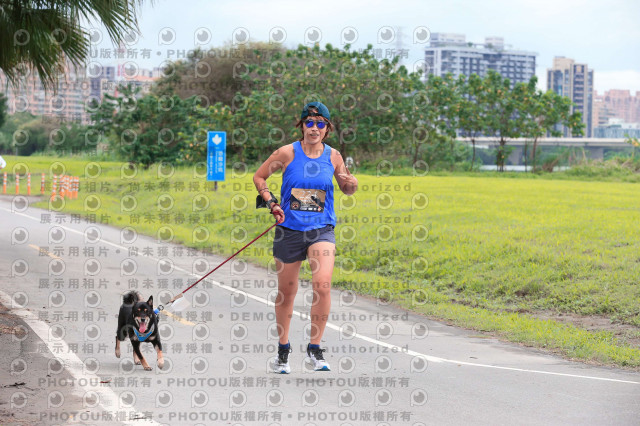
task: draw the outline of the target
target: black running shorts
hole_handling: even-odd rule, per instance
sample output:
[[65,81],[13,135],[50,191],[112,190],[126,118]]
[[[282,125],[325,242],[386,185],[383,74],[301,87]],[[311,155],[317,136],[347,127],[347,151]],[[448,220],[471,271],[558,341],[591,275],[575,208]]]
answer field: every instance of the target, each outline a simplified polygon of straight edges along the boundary
[[299,231],[276,225],[273,246],[273,253],[274,257],[284,263],[292,263],[306,259],[309,246],[318,242],[329,242],[335,244],[334,225],[326,225],[324,227],[308,231]]

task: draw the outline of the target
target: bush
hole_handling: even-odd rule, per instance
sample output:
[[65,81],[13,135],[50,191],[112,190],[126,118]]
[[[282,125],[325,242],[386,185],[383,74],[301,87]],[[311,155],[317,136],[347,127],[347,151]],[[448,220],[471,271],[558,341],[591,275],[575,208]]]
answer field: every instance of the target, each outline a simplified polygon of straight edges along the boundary
[[640,181],[640,158],[625,157],[619,156],[608,160],[602,161],[594,160],[590,160],[574,166],[565,172],[567,175],[575,177],[598,178],[616,178],[628,181]]

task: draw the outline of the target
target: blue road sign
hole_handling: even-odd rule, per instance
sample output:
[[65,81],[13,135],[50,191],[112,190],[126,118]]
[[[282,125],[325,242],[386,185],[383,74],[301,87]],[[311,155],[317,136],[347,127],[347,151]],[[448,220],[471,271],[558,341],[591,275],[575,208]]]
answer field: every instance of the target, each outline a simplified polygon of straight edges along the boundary
[[207,181],[225,181],[226,149],[226,132],[222,131],[208,131],[207,154]]

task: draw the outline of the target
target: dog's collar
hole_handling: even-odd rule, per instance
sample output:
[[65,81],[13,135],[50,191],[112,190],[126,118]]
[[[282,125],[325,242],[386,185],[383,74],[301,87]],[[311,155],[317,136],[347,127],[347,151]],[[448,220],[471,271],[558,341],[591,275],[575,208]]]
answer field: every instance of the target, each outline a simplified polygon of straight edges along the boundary
[[156,325],[152,324],[148,332],[144,334],[140,333],[135,327],[133,329],[136,336],[140,342],[143,342],[153,333],[155,326]]

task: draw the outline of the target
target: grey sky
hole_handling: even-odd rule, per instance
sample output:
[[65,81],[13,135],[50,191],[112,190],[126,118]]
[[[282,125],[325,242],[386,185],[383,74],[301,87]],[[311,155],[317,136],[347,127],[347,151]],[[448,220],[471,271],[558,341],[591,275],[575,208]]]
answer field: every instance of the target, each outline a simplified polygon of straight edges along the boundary
[[[467,41],[483,42],[485,36],[500,36],[515,49],[538,52],[536,73],[540,80],[540,86],[546,88],[546,69],[551,66],[553,56],[566,56],[587,64],[595,71],[595,88],[600,93],[609,89],[626,89],[640,92],[640,3],[636,0],[446,0],[435,1],[403,0],[390,1],[372,0],[304,2],[286,0],[264,1],[251,0],[179,1],[160,0],[143,7],[140,18],[141,38],[130,47],[152,49],[151,59],[136,59],[140,67],[151,68],[166,59],[169,52],[193,49],[196,31],[210,38],[206,46],[219,46],[232,40],[234,31],[247,31],[252,41],[269,41],[270,30],[280,26],[286,33],[285,46],[292,47],[305,43],[305,32],[314,27],[319,30],[321,47],[328,43],[341,47],[343,30],[351,26],[358,35],[353,47],[359,48],[369,43],[380,49],[397,49],[401,37],[402,48],[410,50],[408,58],[402,62],[409,67],[422,58],[425,44],[414,42],[414,29],[425,26],[432,32],[450,32],[466,34]],[[381,27],[401,28],[402,38],[397,32],[393,43],[382,43],[378,36]],[[169,27],[175,35],[174,41],[167,45],[158,44],[160,32],[167,33]],[[99,47],[110,47],[105,38]],[[97,59],[104,63],[114,63],[107,59]]]

